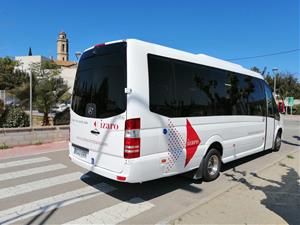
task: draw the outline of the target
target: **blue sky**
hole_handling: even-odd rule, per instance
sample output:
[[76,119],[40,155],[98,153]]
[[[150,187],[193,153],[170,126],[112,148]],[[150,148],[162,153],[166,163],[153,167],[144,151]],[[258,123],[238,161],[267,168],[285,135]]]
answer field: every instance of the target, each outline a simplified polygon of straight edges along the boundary
[[[300,49],[299,38],[299,0],[228,0],[224,1],[218,0],[188,0],[184,1],[174,0],[107,1],[93,0],[86,1],[30,0],[23,1],[11,0],[0,0],[1,4],[0,11],[0,57],[5,56],[27,55],[29,46],[32,47],[33,54],[56,57],[56,40],[59,32],[63,30],[67,33],[70,43],[70,60],[75,60],[74,53],[95,44],[118,39],[135,38],[164,45],[193,53],[202,53],[223,59],[239,58],[296,49]],[[282,71],[287,71],[297,74],[300,80],[299,67],[299,51],[293,53],[261,58],[234,61],[248,68],[255,65],[262,69],[265,65],[270,72],[273,67],[277,67]]]

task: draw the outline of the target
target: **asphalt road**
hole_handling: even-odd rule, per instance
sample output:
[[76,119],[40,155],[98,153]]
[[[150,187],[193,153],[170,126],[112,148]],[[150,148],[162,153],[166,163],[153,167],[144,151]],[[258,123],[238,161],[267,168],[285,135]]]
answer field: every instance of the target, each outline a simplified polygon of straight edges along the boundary
[[116,182],[89,172],[75,165],[68,160],[68,151],[61,151],[8,159],[0,161],[0,224],[91,224],[95,223],[106,224],[124,223],[129,224],[147,224],[164,223],[174,216],[214,197],[235,184],[232,180],[232,176],[244,176],[252,172],[259,171],[300,148],[300,121],[284,121],[284,142],[280,151],[275,153],[268,151],[233,162],[224,166],[221,176],[215,181],[208,183],[196,183],[186,177],[178,176],[137,184],[129,184]]

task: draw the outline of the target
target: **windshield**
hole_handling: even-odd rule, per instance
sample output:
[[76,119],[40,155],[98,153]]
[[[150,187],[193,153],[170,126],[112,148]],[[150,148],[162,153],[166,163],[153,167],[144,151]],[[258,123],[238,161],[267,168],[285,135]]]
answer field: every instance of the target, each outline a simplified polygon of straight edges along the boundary
[[96,47],[85,52],[82,56],[80,60],[74,84],[72,100],[72,110],[77,114],[84,117],[105,118],[117,115],[123,113],[126,109],[126,96],[124,89],[126,86],[126,42]]

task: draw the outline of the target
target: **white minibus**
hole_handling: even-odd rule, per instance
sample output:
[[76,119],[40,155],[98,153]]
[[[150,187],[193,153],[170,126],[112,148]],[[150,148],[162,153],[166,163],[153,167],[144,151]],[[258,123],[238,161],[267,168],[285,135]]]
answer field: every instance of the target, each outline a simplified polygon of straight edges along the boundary
[[261,75],[235,64],[201,54],[194,54],[134,39],[129,39],[95,45],[84,52],[80,59],[74,84],[71,108],[69,155],[72,161],[82,167],[108,178],[122,182],[137,183],[192,171],[194,178],[209,181],[217,179],[222,164],[259,152],[271,149],[278,151],[281,145],[282,123],[271,90]]

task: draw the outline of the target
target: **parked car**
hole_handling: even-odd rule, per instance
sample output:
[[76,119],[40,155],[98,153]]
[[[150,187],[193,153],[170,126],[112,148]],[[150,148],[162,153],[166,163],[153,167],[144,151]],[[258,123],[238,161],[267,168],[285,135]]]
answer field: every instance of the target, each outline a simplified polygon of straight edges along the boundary
[[66,104],[62,103],[64,104],[59,104],[52,108],[51,112],[53,113],[57,113],[65,111],[66,109],[70,107],[70,104]]

